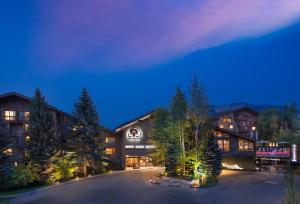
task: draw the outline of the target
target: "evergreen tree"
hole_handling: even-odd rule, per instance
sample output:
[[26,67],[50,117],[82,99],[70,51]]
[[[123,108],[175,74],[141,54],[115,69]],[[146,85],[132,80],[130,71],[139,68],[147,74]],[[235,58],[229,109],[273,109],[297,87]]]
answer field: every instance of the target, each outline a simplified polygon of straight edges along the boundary
[[151,156],[153,160],[153,162],[157,165],[164,165],[166,160],[167,148],[168,135],[169,115],[168,110],[161,108],[159,108],[155,113],[155,117],[151,124],[151,130],[149,135],[151,144],[153,144],[156,148],[151,152]]
[[92,172],[97,173],[103,171],[104,142],[99,123],[99,116],[96,110],[96,108],[91,98],[88,93],[87,89],[83,89],[83,90],[78,102],[74,106],[74,117],[72,127],[73,131],[72,140],[72,145],[76,154],[78,162],[83,168],[83,175],[86,176],[88,172],[88,166]]
[[9,147],[11,143],[11,136],[7,134],[0,133],[0,190],[4,190],[4,189],[8,188],[9,180],[9,178],[11,174],[11,170],[12,156],[5,152]]
[[216,138],[212,132],[210,131],[205,138],[201,141],[201,145],[200,150],[201,150],[200,155],[200,161],[199,172],[203,175],[207,176],[209,180],[210,183],[213,183],[217,181],[217,176],[219,176],[221,172],[222,168],[222,155],[221,151],[218,146]]
[[29,122],[29,134],[30,138],[26,142],[26,153],[28,161],[39,165],[42,171],[46,170],[46,167],[51,157],[56,154],[57,148],[57,142],[55,126],[53,122],[53,118],[49,110],[47,103],[45,99],[42,95],[39,89],[37,89],[31,103]]
[[177,137],[175,135],[177,131],[176,125],[170,123],[168,129],[169,138],[168,139],[166,145],[166,156],[165,169],[168,175],[169,176],[173,177],[177,175],[178,161],[178,149],[179,149]]

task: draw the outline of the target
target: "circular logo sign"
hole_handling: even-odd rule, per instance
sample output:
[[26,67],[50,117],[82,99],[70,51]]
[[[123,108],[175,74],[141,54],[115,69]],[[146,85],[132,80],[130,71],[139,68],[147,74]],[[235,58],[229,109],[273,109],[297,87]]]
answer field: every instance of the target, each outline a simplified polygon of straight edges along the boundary
[[143,136],[143,133],[140,128],[136,127],[132,128],[131,128],[127,130],[127,132],[126,136],[128,141],[131,142],[140,142]]

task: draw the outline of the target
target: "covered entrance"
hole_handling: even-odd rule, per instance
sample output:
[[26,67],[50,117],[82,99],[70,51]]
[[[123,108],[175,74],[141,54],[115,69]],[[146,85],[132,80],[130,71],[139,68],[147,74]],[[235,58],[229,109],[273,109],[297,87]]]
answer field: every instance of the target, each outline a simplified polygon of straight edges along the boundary
[[126,167],[131,167],[135,168],[140,167],[146,167],[153,166],[151,158],[150,158],[146,156],[128,156],[127,154],[126,159]]

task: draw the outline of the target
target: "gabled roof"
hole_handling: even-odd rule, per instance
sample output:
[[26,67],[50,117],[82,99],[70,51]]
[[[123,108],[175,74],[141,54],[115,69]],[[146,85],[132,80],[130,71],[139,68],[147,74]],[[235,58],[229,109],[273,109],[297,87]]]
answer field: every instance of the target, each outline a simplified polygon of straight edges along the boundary
[[153,116],[156,111],[157,110],[153,110],[140,116],[134,119],[121,124],[114,129],[114,132],[119,132],[127,127],[137,123],[138,122],[145,120]]
[[254,142],[255,142],[255,139],[252,139],[248,137],[244,136],[232,131],[226,129],[220,128],[217,126],[216,126],[212,128],[216,131],[217,131],[227,134],[228,134],[235,137],[247,140]]
[[218,118],[218,117],[226,115],[231,113],[235,113],[243,111],[247,111],[253,113],[254,115],[258,115],[258,113],[250,107],[246,105],[244,106],[240,106],[236,107],[228,108],[224,110],[218,111],[212,114],[213,119],[214,118]]
[[[5,93],[0,95],[0,99],[3,99],[9,97],[17,97],[27,101],[30,102],[32,101],[32,98],[29,97],[19,93],[15,92],[7,92],[9,93]],[[53,106],[48,104],[48,107],[52,110],[59,112],[69,117],[72,117],[72,115],[63,111],[62,111],[57,108]]]

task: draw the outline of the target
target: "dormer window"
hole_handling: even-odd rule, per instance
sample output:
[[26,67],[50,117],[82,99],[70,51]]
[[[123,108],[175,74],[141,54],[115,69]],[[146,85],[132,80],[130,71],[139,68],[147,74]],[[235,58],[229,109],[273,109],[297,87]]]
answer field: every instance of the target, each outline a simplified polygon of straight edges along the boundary
[[231,119],[228,117],[224,117],[223,119],[224,123],[231,123]]

